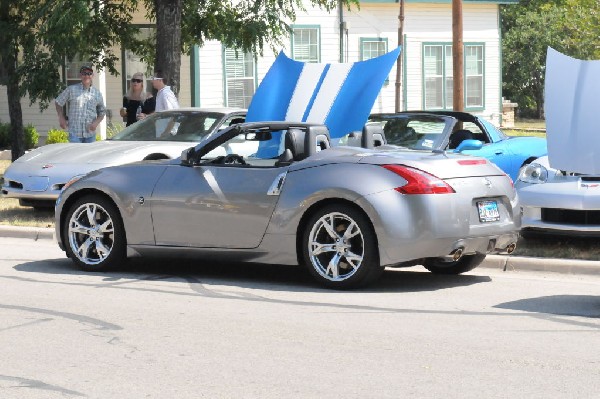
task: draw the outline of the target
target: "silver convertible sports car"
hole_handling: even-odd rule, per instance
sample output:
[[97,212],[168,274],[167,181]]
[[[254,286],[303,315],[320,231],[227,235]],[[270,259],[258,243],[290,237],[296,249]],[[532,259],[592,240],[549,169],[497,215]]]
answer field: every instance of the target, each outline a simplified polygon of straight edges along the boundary
[[144,160],[170,159],[179,157],[182,151],[199,142],[202,138],[230,125],[244,121],[246,110],[223,108],[210,109],[187,108],[158,112],[143,120],[131,125],[110,139],[83,145],[79,143],[62,143],[46,145],[25,154],[9,166],[5,172],[2,193],[7,197],[18,198],[22,206],[32,206],[36,208],[53,207],[62,187],[73,177],[104,167]]
[[[331,147],[327,128],[321,125],[281,122],[257,122],[236,125],[211,136],[183,153],[180,159],[134,163],[101,169],[67,183],[56,204],[56,236],[60,246],[79,267],[87,271],[112,268],[132,256],[190,254],[207,259],[221,258],[276,264],[304,264],[317,280],[330,288],[349,288],[366,284],[378,277],[386,266],[410,266],[420,264],[435,273],[456,274],[468,271],[480,264],[487,254],[514,250],[520,224],[516,194],[509,177],[486,159],[443,152],[365,148],[376,133],[366,127],[361,136],[362,147],[343,146]],[[261,148],[279,147],[279,157],[260,158]]]

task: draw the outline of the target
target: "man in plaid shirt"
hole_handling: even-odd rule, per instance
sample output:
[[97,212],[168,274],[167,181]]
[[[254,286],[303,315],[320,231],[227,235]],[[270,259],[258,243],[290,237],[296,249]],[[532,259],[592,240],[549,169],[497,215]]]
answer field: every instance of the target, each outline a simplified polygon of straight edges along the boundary
[[[61,128],[69,132],[69,142],[89,143],[95,141],[97,127],[104,117],[106,112],[103,97],[99,90],[92,86],[93,70],[90,66],[83,66],[80,70],[81,83],[69,86],[55,99],[55,104]],[[63,111],[63,106],[68,103],[68,122],[65,118]]]

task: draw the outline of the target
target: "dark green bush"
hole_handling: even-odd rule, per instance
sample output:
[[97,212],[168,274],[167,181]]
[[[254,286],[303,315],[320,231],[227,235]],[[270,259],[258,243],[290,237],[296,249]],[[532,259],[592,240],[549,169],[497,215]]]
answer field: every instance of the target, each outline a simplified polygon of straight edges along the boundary
[[5,149],[10,147],[10,124],[0,122],[0,149]]
[[[29,124],[24,127],[24,142],[26,150],[33,148],[38,144],[39,139],[39,135],[36,129],[33,125]],[[0,149],[4,149],[11,148],[11,127],[10,123],[4,123],[0,122]]]
[[68,137],[68,133],[65,131],[57,129],[50,129],[47,135],[46,144],[62,143],[66,143],[69,142]]

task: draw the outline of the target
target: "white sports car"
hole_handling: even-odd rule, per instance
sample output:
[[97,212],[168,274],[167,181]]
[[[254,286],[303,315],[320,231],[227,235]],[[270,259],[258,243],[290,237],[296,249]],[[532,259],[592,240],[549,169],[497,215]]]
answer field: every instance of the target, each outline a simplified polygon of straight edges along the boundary
[[522,232],[525,236],[529,233],[548,233],[566,235],[595,235],[600,236],[600,175],[589,175],[554,169],[549,166],[548,157],[544,156],[534,161],[523,169],[515,185],[518,191],[520,205],[523,213],[522,222]]
[[587,235],[600,237],[600,144],[598,140],[597,108],[600,97],[600,60],[584,61],[569,57],[549,48],[546,63],[545,90],[544,105],[547,129],[548,155],[537,159],[521,170],[516,184],[522,213],[522,234],[527,235],[535,232],[567,235]]
[[181,109],[158,112],[128,127],[110,139],[87,144],[73,143],[62,143],[43,146],[27,153],[10,165],[5,172],[1,193],[7,197],[18,198],[22,206],[31,206],[35,208],[53,207],[63,186],[72,178],[105,167],[145,160],[172,159],[179,157],[183,150],[195,145],[206,137],[224,128],[244,121],[246,112],[242,109],[224,108],[205,109],[195,108],[179,108]]

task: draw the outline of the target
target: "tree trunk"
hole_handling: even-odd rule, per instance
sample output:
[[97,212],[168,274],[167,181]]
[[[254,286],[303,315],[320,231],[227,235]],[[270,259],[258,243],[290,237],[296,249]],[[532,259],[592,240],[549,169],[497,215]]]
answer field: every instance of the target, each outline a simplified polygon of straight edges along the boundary
[[161,70],[168,78],[167,84],[171,86],[172,90],[178,95],[180,87],[181,46],[182,0],[154,0],[157,30],[155,70]]
[[[8,34],[4,33],[0,37],[0,84],[7,86],[7,95],[9,110],[9,115],[11,126],[11,153],[12,162],[25,153],[22,112],[20,100],[19,87],[19,81],[16,72],[18,49],[15,39]],[[0,21],[3,28],[8,29],[11,27],[12,19],[10,12],[10,3],[7,1],[0,1]]]

